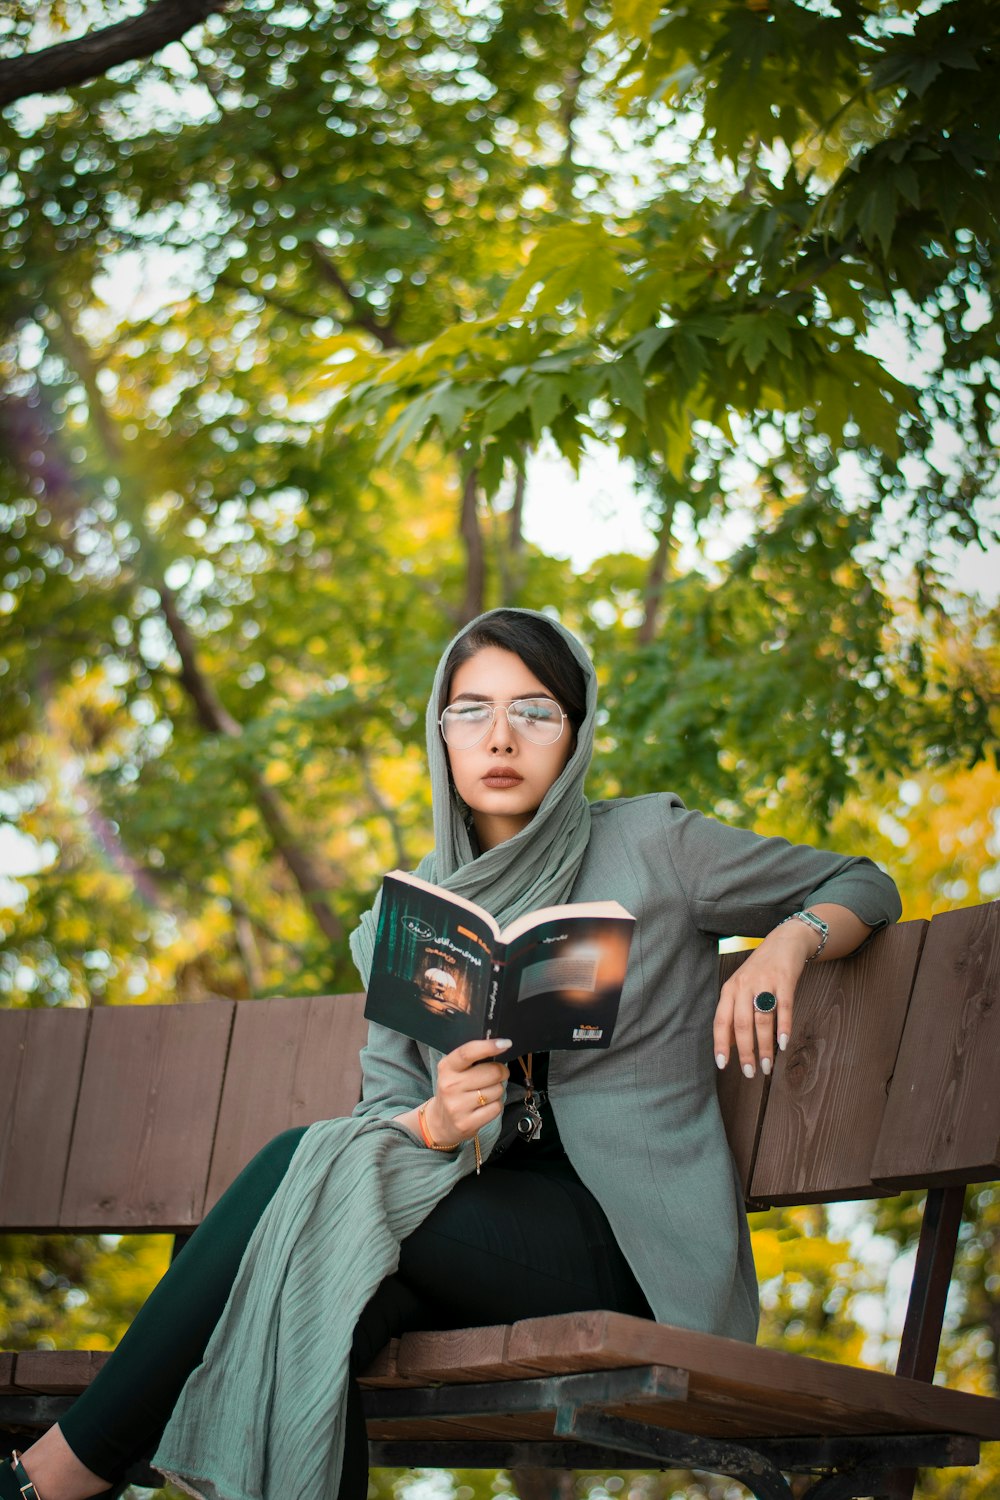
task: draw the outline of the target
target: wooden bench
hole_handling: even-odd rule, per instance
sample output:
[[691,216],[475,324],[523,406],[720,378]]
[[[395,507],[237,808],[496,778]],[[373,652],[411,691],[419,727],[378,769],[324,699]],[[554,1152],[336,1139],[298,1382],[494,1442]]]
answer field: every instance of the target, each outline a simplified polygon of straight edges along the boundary
[[[365,1397],[373,1464],[451,1467],[692,1468],[736,1477],[762,1500],[792,1495],[786,1474],[812,1474],[811,1500],[908,1491],[915,1468],[976,1464],[982,1440],[1000,1439],[1000,1401],[931,1384],[966,1184],[1000,1178],[1000,904],[909,922],[879,935],[859,958],[809,967],[797,1003],[794,1038],[771,1078],[747,1082],[733,1065],[720,1078],[720,1098],[749,1207],[852,1200],[929,1187],[896,1374],[873,1372],[605,1312],[529,1320],[512,1326],[408,1335],[384,1351],[367,1376]],[[191,1231],[256,1149],[283,1128],[350,1111],[358,1096],[361,995],[159,1007],[0,1012],[0,1228],[10,1231]],[[0,1354],[0,1436],[20,1445],[58,1417],[108,1357],[103,1352],[39,1351]],[[720,962],[725,977],[744,956],[731,954]]]

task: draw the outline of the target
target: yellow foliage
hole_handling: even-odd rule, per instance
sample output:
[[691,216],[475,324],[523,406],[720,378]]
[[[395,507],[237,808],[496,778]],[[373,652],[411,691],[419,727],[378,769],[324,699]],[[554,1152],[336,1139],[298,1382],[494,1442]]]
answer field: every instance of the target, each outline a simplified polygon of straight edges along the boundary
[[822,837],[800,810],[804,801],[798,793],[803,773],[790,773],[758,811],[754,826],[762,833],[780,833],[794,841],[821,842],[832,849],[866,853],[886,867],[900,886],[904,919],[927,918],[936,913],[994,899],[1000,892],[1000,776],[992,762],[982,762],[971,769],[960,765],[927,771],[892,782],[867,783],[859,793],[847,798]]
[[264,779],[267,784],[273,786],[278,786],[288,781],[292,774],[293,768],[288,762],[277,757],[273,757],[269,760],[264,772]]
[[173,1238],[165,1235],[43,1237],[13,1234],[2,1239],[4,1295],[0,1307],[6,1307],[4,1347],[15,1350],[37,1348],[86,1349],[113,1349],[168,1266]]
[[1000,892],[1000,774],[991,762],[983,762],[970,769],[960,766],[945,772],[923,772],[903,783],[892,816],[904,839],[893,870],[904,896],[904,914],[925,916],[995,898]]

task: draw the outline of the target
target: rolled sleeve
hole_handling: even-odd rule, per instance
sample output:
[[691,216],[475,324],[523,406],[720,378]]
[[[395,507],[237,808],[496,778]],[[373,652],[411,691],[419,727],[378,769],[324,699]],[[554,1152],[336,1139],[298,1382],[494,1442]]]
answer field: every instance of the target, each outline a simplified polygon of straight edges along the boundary
[[875,930],[898,920],[902,908],[894,882],[867,857],[847,856],[730,826],[664,798],[663,816],[671,855],[696,928],[719,937],[763,937],[783,918],[811,904],[826,902],[843,905]]
[[875,931],[898,921],[902,910],[900,897],[894,881],[872,861],[864,857],[858,857],[851,860],[847,868],[826,880],[807,897],[804,906],[822,903],[834,903],[846,907]]

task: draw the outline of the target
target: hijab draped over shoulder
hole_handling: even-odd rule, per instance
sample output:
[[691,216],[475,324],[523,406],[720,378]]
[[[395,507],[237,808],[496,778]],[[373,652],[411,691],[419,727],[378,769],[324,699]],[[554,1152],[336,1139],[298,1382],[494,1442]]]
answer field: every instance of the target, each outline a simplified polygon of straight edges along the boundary
[[[418,865],[417,874],[485,907],[502,927],[531,910],[568,901],[590,838],[590,809],[583,790],[592,755],[597,697],[596,674],[588,653],[572,633],[548,616],[532,610],[493,610],[476,618],[449,643],[439,662],[426,712],[427,752],[431,775],[435,848]],[[447,702],[446,666],[455,644],[469,633],[483,630],[496,615],[512,613],[541,620],[565,641],[583,672],[586,685],[586,715],[578,730],[575,750],[528,825],[508,840],[478,855],[467,827],[464,808],[452,784],[438,719]],[[367,988],[380,900],[376,901],[350,939],[351,951]]]
[[[187,1493],[205,1500],[308,1500],[337,1493],[343,1458],[349,1357],[356,1322],[379,1284],[398,1264],[399,1244],[475,1163],[471,1150],[443,1153],[425,1150],[404,1127],[377,1113],[317,1122],[304,1133],[287,1172],[252,1235],[230,1296],[201,1364],[188,1378],[153,1459],[155,1466]],[[582,791],[593,743],[596,688],[594,669],[583,649],[569,632],[541,615],[568,643],[586,678],[586,713],[573,754],[527,828],[497,847],[477,856],[450,778],[439,725],[450,644],[437,671],[428,707],[427,726],[436,844],[418,873],[482,904],[503,924],[525,911],[568,899],[588,843],[591,813]],[[352,953],[368,983],[378,903],[351,937]],[[434,1088],[435,1055],[428,1052],[428,1090]],[[471,630],[490,621],[489,613],[465,628]],[[397,1035],[375,1027],[388,1040]]]

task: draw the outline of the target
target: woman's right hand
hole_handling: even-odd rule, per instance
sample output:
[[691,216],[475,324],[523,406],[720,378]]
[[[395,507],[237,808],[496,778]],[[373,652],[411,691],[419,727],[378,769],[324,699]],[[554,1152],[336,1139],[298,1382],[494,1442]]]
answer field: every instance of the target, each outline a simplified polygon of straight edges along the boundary
[[508,1065],[495,1060],[498,1052],[509,1051],[511,1044],[509,1039],[494,1039],[469,1041],[444,1056],[438,1066],[435,1094],[424,1107],[424,1119],[434,1141],[443,1146],[452,1146],[473,1138],[477,1132],[502,1112]]

